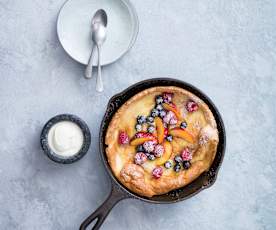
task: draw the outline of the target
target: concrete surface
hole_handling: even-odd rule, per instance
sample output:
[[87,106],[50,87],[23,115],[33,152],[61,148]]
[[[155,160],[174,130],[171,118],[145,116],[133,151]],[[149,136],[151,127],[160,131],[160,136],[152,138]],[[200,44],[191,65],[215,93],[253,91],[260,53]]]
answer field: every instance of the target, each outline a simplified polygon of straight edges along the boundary
[[[57,40],[56,29],[57,14],[64,0],[0,0],[0,26],[1,30],[0,49],[0,110],[1,114],[0,129],[0,229],[13,229],[34,230],[38,229],[69,230],[78,229],[80,223],[88,214],[101,204],[108,194],[110,184],[98,154],[98,136],[99,126],[107,101],[111,96],[138,81],[151,77],[172,77],[181,79],[193,84],[201,89],[211,97],[221,112],[227,129],[227,147],[226,156],[217,181],[213,187],[186,201],[172,205],[154,205],[132,200],[124,200],[116,206],[106,220],[102,229],[191,229],[195,230],[212,229],[229,229],[271,230],[276,229],[276,156],[275,152],[276,120],[276,1],[254,0],[209,0],[199,1],[159,0],[133,1],[140,19],[140,30],[137,42],[133,48],[123,59],[103,69],[103,76],[106,89],[102,95],[94,91],[95,81],[88,81],[83,78],[84,67],[68,57]],[[39,137],[42,126],[50,117],[65,112],[76,114],[86,120],[91,130],[92,144],[88,154],[80,161],[72,165],[59,165],[52,162],[42,153],[39,144]]]

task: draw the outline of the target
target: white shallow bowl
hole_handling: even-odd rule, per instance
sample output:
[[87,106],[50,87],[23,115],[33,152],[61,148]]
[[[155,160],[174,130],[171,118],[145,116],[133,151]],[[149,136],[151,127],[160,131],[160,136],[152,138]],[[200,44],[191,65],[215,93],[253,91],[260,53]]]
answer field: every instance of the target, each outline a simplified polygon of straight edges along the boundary
[[[108,17],[107,32],[107,38],[102,47],[102,54],[101,58],[102,65],[106,65],[115,61],[121,57],[131,48],[135,41],[138,33],[139,24],[137,14],[129,0],[67,0],[60,10],[57,22],[57,32],[59,40],[66,52],[75,60],[83,64],[87,64],[90,56],[92,47],[91,32],[91,21],[94,14],[98,9],[104,9],[106,12]],[[97,66],[97,58],[94,58],[93,66]]]

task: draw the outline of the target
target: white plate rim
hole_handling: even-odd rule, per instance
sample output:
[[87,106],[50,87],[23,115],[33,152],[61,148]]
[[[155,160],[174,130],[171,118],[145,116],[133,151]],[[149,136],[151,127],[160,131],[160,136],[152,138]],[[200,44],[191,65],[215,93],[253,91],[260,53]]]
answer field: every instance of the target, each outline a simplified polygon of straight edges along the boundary
[[[139,19],[135,8],[132,3],[128,0],[119,0],[117,1],[121,1],[127,8],[131,16],[133,17],[134,27],[131,40],[130,41],[128,48],[123,52],[117,58],[112,61],[100,64],[103,66],[111,64],[115,62],[121,58],[132,48],[135,43],[136,42],[139,31]],[[63,49],[67,54],[69,56],[74,60],[79,63],[85,65],[87,65],[87,63],[85,63],[79,60],[74,57],[67,51],[65,46],[63,45],[61,37],[59,32],[59,28],[60,22],[59,24],[60,18],[60,16],[61,12],[66,4],[70,1],[76,1],[74,0],[66,0],[62,5],[58,13],[58,16],[56,22],[56,31],[59,42],[63,48]]]

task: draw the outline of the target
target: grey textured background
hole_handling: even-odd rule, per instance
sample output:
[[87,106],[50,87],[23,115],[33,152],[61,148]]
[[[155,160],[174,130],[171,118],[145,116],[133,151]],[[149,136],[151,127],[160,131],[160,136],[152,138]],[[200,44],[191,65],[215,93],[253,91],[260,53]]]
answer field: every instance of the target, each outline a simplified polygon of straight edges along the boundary
[[[228,142],[226,156],[217,181],[213,187],[186,201],[171,205],[154,205],[132,200],[124,200],[115,207],[103,225],[103,229],[225,229],[262,229],[271,230],[276,228],[276,169],[275,141],[276,131],[276,1],[235,0],[201,0],[159,0],[133,1],[140,19],[140,30],[137,42],[133,48],[123,59],[103,69],[104,82],[107,89],[102,95],[94,92],[95,82],[83,79],[84,67],[68,57],[57,40],[56,29],[57,14],[64,0],[0,0],[0,78],[0,110],[1,114],[0,127],[0,229],[23,229],[29,230],[44,229],[63,230],[78,229],[80,222],[92,211],[103,202],[109,192],[109,180],[98,155],[98,137],[99,125],[108,100],[111,96],[138,81],[151,77],[172,77],[181,79],[193,84],[201,89],[211,97],[220,110],[226,125]],[[92,145],[87,155],[80,161],[72,165],[59,165],[52,162],[43,155],[39,145],[39,137],[42,126],[50,117],[64,112],[78,115],[88,122],[92,136]]]

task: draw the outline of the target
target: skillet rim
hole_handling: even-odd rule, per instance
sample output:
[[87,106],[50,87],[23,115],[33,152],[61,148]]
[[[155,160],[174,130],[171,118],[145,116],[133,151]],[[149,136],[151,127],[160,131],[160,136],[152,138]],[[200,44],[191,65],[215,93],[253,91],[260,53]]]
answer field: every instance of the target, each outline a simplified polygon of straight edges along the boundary
[[[221,115],[212,100],[204,93],[199,89],[191,84],[184,81],[172,78],[152,78],[140,81],[128,87],[124,90],[111,97],[106,107],[106,110],[101,123],[99,135],[99,148],[102,161],[111,179],[112,187],[119,192],[124,194],[124,198],[132,198],[141,200],[146,202],[158,204],[166,204],[179,202],[187,199],[212,186],[216,182],[219,170],[222,164],[224,158],[226,147],[226,133],[224,124]],[[218,149],[221,148],[220,157],[217,150],[216,156],[209,170],[202,173],[199,177],[189,184],[179,189],[174,190],[168,193],[151,197],[147,197],[141,196],[129,190],[123,185],[119,181],[113,174],[108,162],[105,151],[106,146],[105,143],[105,136],[108,125],[116,111],[131,97],[138,93],[138,92],[132,92],[132,90],[142,86],[144,88],[138,91],[140,92],[145,89],[158,86],[166,86],[166,82],[168,87],[170,85],[179,87],[188,90],[203,100],[207,104],[214,115],[219,131],[219,138]],[[186,189],[190,189],[190,193],[186,195],[185,194],[181,196],[181,192]],[[193,188],[195,184],[201,182],[201,186],[197,188]],[[158,200],[157,197],[168,197],[164,200]],[[109,110],[113,110],[111,116]],[[216,162],[217,166],[213,166]],[[175,193],[177,195],[169,195]],[[219,156],[218,162],[216,161]]]

